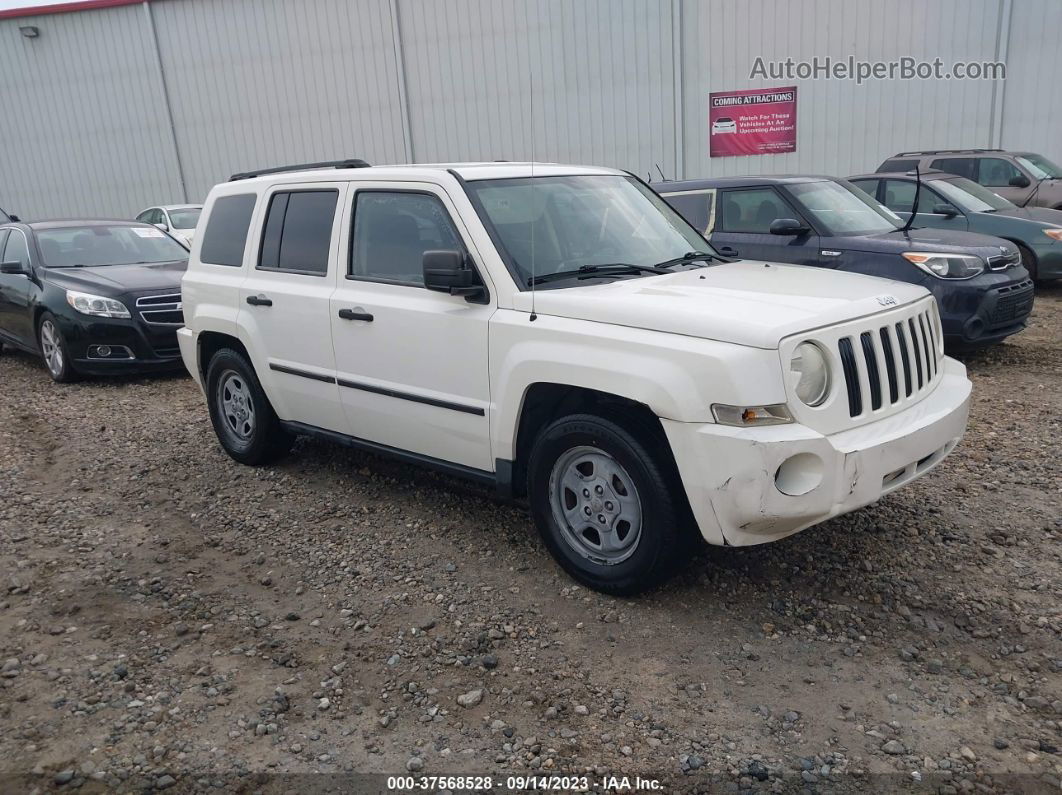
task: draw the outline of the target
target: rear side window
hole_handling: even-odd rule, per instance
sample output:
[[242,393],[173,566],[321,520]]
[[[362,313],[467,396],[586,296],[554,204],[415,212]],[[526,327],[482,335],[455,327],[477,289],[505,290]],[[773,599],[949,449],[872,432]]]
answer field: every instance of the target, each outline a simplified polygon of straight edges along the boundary
[[891,159],[886,161],[876,170],[878,173],[887,172],[904,172],[915,169],[919,161],[916,159]]
[[324,276],[327,272],[333,222],[339,194],[334,190],[277,192],[272,196],[266,218],[258,264],[258,268]]
[[960,175],[976,181],[976,169],[977,159],[973,158],[940,158],[931,162],[931,168],[938,169],[950,173]]
[[252,214],[256,201],[256,194],[242,194],[220,197],[215,201],[208,220],[200,250],[200,261],[204,263],[237,267],[242,266],[244,251]]

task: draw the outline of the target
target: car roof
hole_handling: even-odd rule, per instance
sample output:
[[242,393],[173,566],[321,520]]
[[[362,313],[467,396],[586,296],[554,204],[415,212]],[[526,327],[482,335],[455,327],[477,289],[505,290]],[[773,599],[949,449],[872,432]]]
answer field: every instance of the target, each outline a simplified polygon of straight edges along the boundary
[[487,162],[427,163],[400,165],[378,165],[356,168],[320,168],[277,172],[233,180],[222,184],[234,186],[234,190],[225,192],[239,192],[239,186],[258,186],[292,182],[381,181],[415,181],[420,180],[437,181],[441,175],[455,173],[467,181],[514,178],[587,175],[628,175],[623,171],[603,167],[536,162],[520,162],[495,161]]
[[35,221],[23,225],[35,231],[50,229],[77,227],[124,225],[135,226],[151,226],[135,221],[124,219],[52,219],[54,220]]
[[747,187],[767,185],[796,184],[824,181],[837,181],[836,177],[821,175],[774,175],[770,176],[742,176],[684,180],[652,183],[651,187],[661,194],[706,188]]
[[[849,181],[864,179],[899,178],[916,178],[916,173],[913,169],[906,171],[882,172],[875,172],[847,177]],[[935,169],[928,169],[920,172],[920,175],[923,180],[938,180],[943,179],[952,180],[962,177],[953,173]]]

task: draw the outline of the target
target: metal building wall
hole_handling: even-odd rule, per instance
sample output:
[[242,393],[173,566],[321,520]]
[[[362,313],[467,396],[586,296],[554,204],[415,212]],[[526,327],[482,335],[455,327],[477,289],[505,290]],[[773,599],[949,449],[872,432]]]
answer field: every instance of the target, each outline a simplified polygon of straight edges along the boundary
[[[897,150],[928,147],[1000,145],[1032,148],[1059,159],[1062,85],[1051,79],[1062,65],[1062,53],[1049,38],[1062,20],[1059,0],[680,0],[153,0],[139,5],[0,21],[0,99],[17,113],[0,113],[0,204],[28,217],[131,214],[149,203],[203,199],[210,186],[233,172],[268,164],[357,156],[376,162],[531,158],[600,164],[671,177],[750,173],[821,172],[843,175],[870,169]],[[868,59],[918,58],[1009,60],[1010,80],[1002,81],[793,81],[798,87],[798,151],[792,154],[711,159],[708,150],[708,95],[711,91],[785,85],[787,80],[748,80],[754,59],[845,57],[851,52]],[[42,36],[25,40],[17,27],[38,24]]]

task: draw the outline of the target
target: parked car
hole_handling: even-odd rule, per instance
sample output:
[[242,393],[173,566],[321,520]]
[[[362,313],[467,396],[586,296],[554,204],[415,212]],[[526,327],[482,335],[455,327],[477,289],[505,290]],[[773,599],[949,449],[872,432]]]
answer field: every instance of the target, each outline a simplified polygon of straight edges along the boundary
[[779,177],[736,177],[657,184],[657,191],[726,256],[798,264],[883,277],[926,287],[938,300],[946,345],[953,349],[989,345],[1021,331],[1032,308],[1033,284],[1013,243],[975,233],[925,229],[905,231],[899,217],[848,182],[824,176],[787,176]]
[[1019,206],[1042,207],[1062,210],[1062,168],[1040,154],[996,149],[959,149],[955,150],[934,150],[898,153],[881,164],[876,171],[893,173],[911,171],[917,166],[921,170],[937,169],[965,177],[990,189]]
[[1021,208],[985,187],[964,177],[936,170],[923,173],[877,173],[849,177],[850,181],[905,220],[910,216],[919,179],[921,183],[915,226],[939,228],[960,231],[971,231],[1007,239],[1017,246],[1024,266],[1034,281],[1062,278],[1062,211],[1038,207]]
[[728,117],[721,117],[713,122],[711,129],[711,134],[722,134],[737,133],[737,128],[736,121]]
[[869,503],[930,470],[955,447],[966,425],[970,385],[962,365],[944,356],[940,322],[932,295],[917,285],[761,262],[726,262],[643,182],[623,172],[600,168],[504,163],[367,167],[345,160],[334,167],[275,169],[243,175],[212,189],[204,206],[203,229],[182,284],[186,326],[177,332],[184,361],[204,391],[219,444],[238,462],[261,465],[286,453],[295,434],[309,434],[426,465],[492,485],[502,494],[526,498],[547,548],[576,580],[606,592],[628,595],[662,580],[687,558],[691,538],[738,546],[768,542]]
[[67,382],[82,374],[98,374],[180,368],[182,364],[174,332],[182,324],[180,280],[187,264],[187,250],[153,226],[118,220],[71,220],[8,224],[0,227],[0,342],[41,356],[53,380]]
[[168,233],[189,248],[195,236],[196,227],[202,210],[202,205],[184,204],[180,205],[168,205],[158,206],[146,209],[137,215],[136,220],[145,223],[149,223]]

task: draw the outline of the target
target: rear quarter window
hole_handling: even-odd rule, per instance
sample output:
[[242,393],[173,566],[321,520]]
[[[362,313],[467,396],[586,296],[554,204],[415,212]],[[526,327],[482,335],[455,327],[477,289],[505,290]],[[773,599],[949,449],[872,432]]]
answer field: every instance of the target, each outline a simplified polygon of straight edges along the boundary
[[216,199],[209,215],[201,244],[199,260],[203,263],[236,267],[242,266],[245,247],[251,219],[257,198],[256,194],[240,194],[220,197]]

